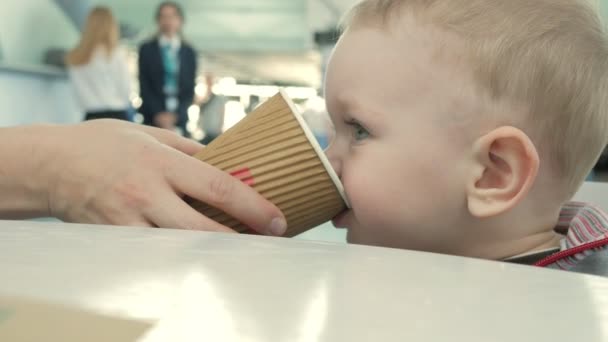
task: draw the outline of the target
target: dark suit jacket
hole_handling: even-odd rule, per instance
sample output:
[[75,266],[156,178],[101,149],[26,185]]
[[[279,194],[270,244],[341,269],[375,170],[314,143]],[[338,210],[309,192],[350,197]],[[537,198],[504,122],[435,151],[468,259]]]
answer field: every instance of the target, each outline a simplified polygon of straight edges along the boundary
[[[144,117],[144,123],[148,125],[154,125],[154,117],[159,113],[166,111],[166,99],[163,91],[164,83],[164,70],[160,47],[157,37],[142,44],[139,50],[139,72],[140,94],[143,101],[140,110]],[[195,80],[195,76],[197,65],[196,53],[192,47],[182,40],[179,56],[180,60],[178,83],[179,90],[178,97],[179,104],[178,113],[178,126],[182,128],[186,133],[185,128],[187,120],[187,109],[192,103],[194,95]]]

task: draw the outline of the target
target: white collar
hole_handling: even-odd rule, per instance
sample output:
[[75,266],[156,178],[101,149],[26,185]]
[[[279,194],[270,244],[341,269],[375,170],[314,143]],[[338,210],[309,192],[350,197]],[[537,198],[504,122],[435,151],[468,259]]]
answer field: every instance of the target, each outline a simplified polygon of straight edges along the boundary
[[168,36],[164,35],[161,34],[158,40],[161,47],[168,44],[170,45],[172,49],[179,49],[181,46],[181,38],[177,35],[174,36],[170,38]]

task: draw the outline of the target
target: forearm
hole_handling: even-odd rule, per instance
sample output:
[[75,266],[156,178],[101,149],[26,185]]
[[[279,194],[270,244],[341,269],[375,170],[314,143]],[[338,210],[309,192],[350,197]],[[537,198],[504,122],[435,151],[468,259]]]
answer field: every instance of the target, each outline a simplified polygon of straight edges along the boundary
[[49,175],[53,172],[49,170],[51,161],[57,156],[53,149],[57,126],[45,125],[35,125],[19,127],[0,128],[0,219],[19,219],[44,216],[49,216],[48,191],[51,181]]

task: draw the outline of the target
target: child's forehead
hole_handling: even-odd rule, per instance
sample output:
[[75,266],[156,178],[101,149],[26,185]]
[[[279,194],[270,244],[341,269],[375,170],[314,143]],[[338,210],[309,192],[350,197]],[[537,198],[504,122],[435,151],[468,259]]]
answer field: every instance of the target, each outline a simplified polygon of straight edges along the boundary
[[[385,58],[383,62],[388,62],[383,68],[396,69],[407,67],[417,68],[421,74],[428,73],[436,74],[443,73],[450,77],[455,77],[459,80],[473,78],[474,67],[471,63],[471,55],[463,40],[455,35],[439,29],[431,23],[423,23],[414,18],[404,18],[391,24],[379,25],[359,25],[350,27],[343,35],[336,49],[341,55],[341,63],[351,64],[360,63],[359,68],[364,68],[367,62],[367,68],[373,67],[375,63],[382,62],[380,56],[391,57],[390,62]],[[347,69],[346,64],[343,69]]]
[[[337,48],[338,60],[332,60],[327,79],[328,101],[329,109],[338,113],[350,112],[368,114],[375,121],[388,121],[393,119],[391,113],[398,115],[406,115],[416,113],[428,113],[422,118],[427,122],[436,121],[440,126],[461,129],[466,126],[476,127],[485,123],[489,117],[484,109],[486,104],[475,85],[472,70],[466,63],[461,63],[457,52],[453,51],[451,57],[436,44],[437,40],[428,40],[437,36],[432,32],[427,36],[414,35],[414,31],[390,31],[377,27],[357,27],[346,32]],[[404,110],[387,110],[387,108],[400,108]],[[474,115],[484,111],[485,115]]]
[[[413,91],[418,90],[422,91],[426,88],[443,88],[450,89],[447,83],[452,83],[458,87],[465,83],[474,83],[473,69],[467,61],[466,55],[451,46],[447,39],[439,38],[435,33],[423,34],[410,30],[389,30],[377,27],[356,27],[345,32],[344,36],[340,39],[331,62],[330,71],[334,73],[339,73],[339,77],[347,80],[351,80],[359,76],[375,83],[375,88],[394,88],[398,86],[410,86]],[[353,86],[359,82],[352,82]]]
[[380,20],[369,20],[357,22],[353,22],[344,32],[345,35],[352,31],[365,30],[375,30],[382,31],[386,37],[391,37],[399,42],[406,42],[410,43],[415,42],[424,43],[426,48],[440,49],[449,48],[461,53],[466,47],[465,39],[454,30],[451,30],[445,25],[440,24],[437,20],[423,14],[416,14],[407,10],[398,15],[392,16],[390,20],[378,21]]

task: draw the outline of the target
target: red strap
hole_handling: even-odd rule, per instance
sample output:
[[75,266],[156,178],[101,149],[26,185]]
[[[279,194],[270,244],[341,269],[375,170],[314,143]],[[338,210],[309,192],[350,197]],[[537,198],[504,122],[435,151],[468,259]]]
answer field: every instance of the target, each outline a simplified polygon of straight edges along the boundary
[[556,262],[560,260],[588,250],[592,250],[601,247],[608,246],[608,237],[602,239],[591,242],[578,246],[556,253],[549,256],[545,258],[534,264],[534,266],[545,267]]

